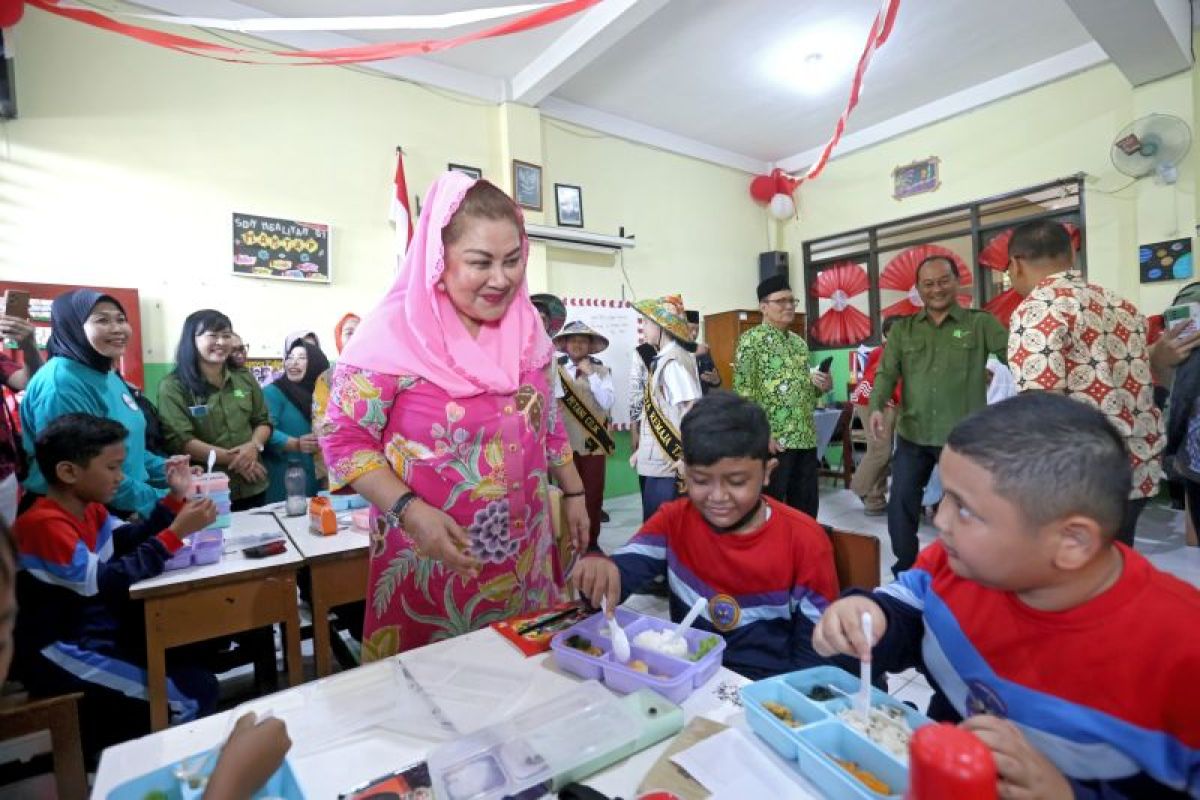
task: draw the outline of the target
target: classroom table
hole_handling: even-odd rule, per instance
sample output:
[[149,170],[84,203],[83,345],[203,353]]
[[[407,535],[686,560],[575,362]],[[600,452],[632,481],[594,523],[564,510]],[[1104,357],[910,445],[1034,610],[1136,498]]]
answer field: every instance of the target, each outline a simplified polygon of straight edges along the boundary
[[[276,517],[305,561],[311,577],[311,595],[313,642],[316,674],[319,679],[332,674],[332,639],[328,618],[331,607],[364,600],[368,578],[369,556],[367,531],[347,526],[331,536],[318,535],[310,532],[308,515],[287,517],[281,509],[275,511]],[[339,514],[339,521],[348,525],[351,513],[343,512]]]
[[[168,723],[165,652],[169,648],[240,633],[278,623],[284,626],[285,651],[290,685],[302,683],[296,574],[304,559],[291,544],[285,553],[260,559],[248,559],[239,551],[226,553],[218,563],[168,571],[156,577],[138,582],[130,586],[130,598],[143,601],[146,633],[148,688],[152,730],[162,730]],[[241,512],[233,514],[231,527],[226,531],[226,539],[264,533],[278,533],[287,541],[275,517],[269,513]]]
[[[95,778],[93,798],[104,798],[122,783],[220,744],[235,718],[246,711],[270,712],[287,722],[293,746],[288,758],[306,796],[312,800],[332,798],[369,780],[424,759],[432,749],[456,735],[435,725],[377,723],[352,730],[349,726],[389,704],[399,709],[408,697],[413,707],[434,702],[459,736],[485,727],[568,691],[580,680],[558,669],[548,654],[525,658],[513,645],[490,629],[483,629],[247,703],[243,706],[106,749]],[[742,729],[756,749],[784,769],[795,787],[788,800],[821,796],[747,728],[742,710],[734,698],[746,679],[723,668],[709,682],[695,691],[682,705],[687,719],[702,716]],[[639,783],[666,748],[669,738],[589,778],[585,783],[610,796],[634,797]],[[372,682],[399,673],[400,667],[421,686],[380,691]]]

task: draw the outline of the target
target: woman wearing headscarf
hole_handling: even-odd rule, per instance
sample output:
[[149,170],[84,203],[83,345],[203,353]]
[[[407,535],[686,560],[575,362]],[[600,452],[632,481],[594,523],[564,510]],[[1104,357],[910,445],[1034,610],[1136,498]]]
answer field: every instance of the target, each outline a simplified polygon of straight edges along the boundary
[[210,451],[216,451],[216,465],[229,474],[232,505],[234,511],[256,508],[264,503],[268,481],[261,455],[272,432],[270,418],[261,388],[249,370],[228,369],[227,362],[234,334],[229,318],[217,310],[203,309],[188,316],[184,323],[177,350],[175,370],[161,382],[159,389],[159,410],[169,445],[175,450],[186,452],[194,464],[205,465]]
[[[476,629],[524,611],[543,608],[563,598],[565,568],[573,548],[586,549],[588,526],[582,487],[550,386],[553,347],[528,294],[525,272],[528,244],[521,215],[514,202],[492,184],[450,171],[431,185],[401,272],[381,304],[364,319],[335,369],[321,440],[333,490],[350,486],[375,506],[363,647],[363,660],[376,659]],[[562,489],[571,543],[555,543],[546,483],[551,475]]]
[[283,351],[284,359],[291,350],[292,345],[298,340],[303,339],[319,349],[320,343],[316,333],[312,331],[304,329],[300,329],[290,333],[285,337]]
[[305,496],[315,496],[320,487],[315,473],[313,457],[319,450],[316,436],[312,430],[313,395],[318,377],[328,369],[330,363],[320,350],[305,339],[301,338],[294,341],[284,363],[284,373],[263,390],[273,429],[264,456],[269,481],[266,502],[271,503],[286,499],[287,495],[285,477],[290,464],[297,464],[303,468],[306,476]]
[[[328,404],[330,384],[336,362],[333,362],[317,379],[313,394],[313,399],[311,411],[312,430],[319,434]],[[336,347],[339,356],[356,331],[362,319],[356,314],[347,312],[337,323],[334,330]],[[319,449],[313,455],[315,476],[320,482],[327,479],[327,471],[322,454]]]
[[120,512],[148,515],[165,492],[165,472],[169,461],[146,450],[146,420],[129,386],[114,369],[114,362],[123,356],[133,332],[122,305],[115,298],[91,289],[80,289],[58,296],[51,305],[51,336],[47,346],[51,360],[30,379],[20,411],[23,446],[29,457],[30,472],[24,487],[33,494],[45,494],[48,487],[33,455],[36,438],[49,422],[65,413],[80,412],[116,420],[129,431],[125,444],[124,477],[110,507]]

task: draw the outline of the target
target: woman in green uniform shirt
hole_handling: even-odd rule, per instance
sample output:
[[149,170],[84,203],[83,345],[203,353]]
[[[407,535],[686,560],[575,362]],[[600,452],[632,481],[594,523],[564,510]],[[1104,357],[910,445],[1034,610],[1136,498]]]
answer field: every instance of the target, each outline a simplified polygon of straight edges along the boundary
[[268,480],[261,454],[272,432],[268,410],[261,390],[250,371],[228,369],[226,365],[233,335],[230,319],[218,311],[206,309],[192,313],[185,321],[177,351],[175,370],[162,381],[159,390],[159,409],[169,445],[175,451],[188,453],[194,464],[205,465],[210,450],[216,451],[216,464],[229,475],[233,511],[255,508],[264,504]]

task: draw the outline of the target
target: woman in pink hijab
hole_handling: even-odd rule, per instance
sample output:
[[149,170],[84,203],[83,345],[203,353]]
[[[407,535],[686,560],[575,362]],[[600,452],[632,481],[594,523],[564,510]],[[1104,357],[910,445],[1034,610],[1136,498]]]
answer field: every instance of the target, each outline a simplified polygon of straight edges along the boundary
[[[363,320],[340,358],[332,380],[329,406],[319,431],[332,490],[350,486],[374,504],[371,558],[362,651],[364,660],[373,660],[471,631],[518,613],[539,609],[561,600],[572,550],[587,547],[588,524],[582,489],[551,387],[552,345],[529,298],[525,277],[528,242],[517,205],[492,184],[449,171],[432,184],[400,274],[381,304]],[[572,542],[554,542],[546,488],[551,476],[562,489]]]

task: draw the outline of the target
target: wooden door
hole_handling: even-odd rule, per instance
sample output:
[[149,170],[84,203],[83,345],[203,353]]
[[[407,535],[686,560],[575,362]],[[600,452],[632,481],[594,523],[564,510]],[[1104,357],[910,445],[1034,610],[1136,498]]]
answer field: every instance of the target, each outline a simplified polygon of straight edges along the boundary
[[[732,389],[733,381],[733,365],[737,342],[741,335],[762,323],[761,311],[743,309],[722,312],[704,317],[704,339],[710,349],[715,365],[722,379],[723,388]],[[804,314],[797,312],[790,329],[801,337],[806,339],[806,319]]]

